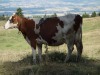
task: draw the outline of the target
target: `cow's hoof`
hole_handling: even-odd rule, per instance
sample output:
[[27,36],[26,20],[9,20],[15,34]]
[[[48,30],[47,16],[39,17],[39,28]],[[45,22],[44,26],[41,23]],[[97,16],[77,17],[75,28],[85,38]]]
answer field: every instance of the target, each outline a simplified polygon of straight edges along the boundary
[[41,64],[42,62],[43,61],[39,61],[38,64]]
[[66,63],[70,62],[70,59],[66,59],[65,58],[64,63]]
[[76,62],[78,62],[82,59],[79,57],[78,57],[76,58]]

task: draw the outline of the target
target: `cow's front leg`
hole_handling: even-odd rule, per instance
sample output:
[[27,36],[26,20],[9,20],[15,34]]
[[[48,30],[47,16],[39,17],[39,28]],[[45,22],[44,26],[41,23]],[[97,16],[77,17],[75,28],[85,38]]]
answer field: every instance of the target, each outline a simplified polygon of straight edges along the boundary
[[36,50],[33,46],[32,49],[33,61],[35,65],[36,63]]
[[29,40],[28,41],[32,49],[33,61],[35,65],[36,63],[36,40],[32,37],[27,39]]
[[32,37],[30,38],[26,36],[25,36],[23,33],[24,37],[30,46],[31,46],[32,50],[33,60],[34,64],[36,64],[36,40]]
[[38,49],[39,61],[40,62],[42,62],[42,44],[37,44]]

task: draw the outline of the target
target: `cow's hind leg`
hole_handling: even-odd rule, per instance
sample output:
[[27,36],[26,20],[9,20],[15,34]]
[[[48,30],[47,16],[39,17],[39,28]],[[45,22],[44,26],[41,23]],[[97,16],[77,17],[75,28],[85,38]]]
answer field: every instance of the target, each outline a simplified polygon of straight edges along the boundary
[[77,57],[76,61],[79,61],[81,57],[83,49],[82,36],[82,31],[81,27],[80,27],[77,32],[75,38],[75,43],[77,50]]
[[78,41],[75,43],[77,50],[77,57],[76,61],[79,61],[81,57],[82,53],[83,47],[82,41]]
[[49,58],[48,55],[48,45],[46,43],[45,47],[46,49],[45,53],[46,55],[45,60],[45,64],[47,64]]
[[67,43],[68,50],[68,54],[67,54],[64,62],[68,62],[70,59],[70,57],[74,48],[74,38],[69,39],[66,43]]
[[37,44],[38,50],[39,62],[39,63],[42,62],[42,44]]

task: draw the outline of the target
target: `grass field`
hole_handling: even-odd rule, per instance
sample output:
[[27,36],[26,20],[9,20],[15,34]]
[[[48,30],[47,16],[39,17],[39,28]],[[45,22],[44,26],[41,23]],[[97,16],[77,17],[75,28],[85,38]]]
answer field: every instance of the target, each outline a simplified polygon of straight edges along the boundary
[[[16,29],[11,29],[7,30],[3,29],[3,25],[5,24],[5,21],[0,21],[0,75],[100,75],[100,17],[96,17],[94,18],[85,18],[83,22],[83,45],[84,47],[82,56],[83,56],[81,61],[77,63],[76,61],[75,63],[76,52],[76,48],[74,51],[71,58],[71,62],[67,63],[63,63],[64,57],[65,59],[65,54],[67,47],[65,44],[58,47],[49,47],[49,60],[46,65],[44,61],[42,64],[32,65],[32,61],[31,50],[30,46],[28,45],[21,34],[18,34],[18,30]],[[45,53],[45,48],[43,48],[43,54]],[[45,59],[45,55],[43,55],[44,59]]]

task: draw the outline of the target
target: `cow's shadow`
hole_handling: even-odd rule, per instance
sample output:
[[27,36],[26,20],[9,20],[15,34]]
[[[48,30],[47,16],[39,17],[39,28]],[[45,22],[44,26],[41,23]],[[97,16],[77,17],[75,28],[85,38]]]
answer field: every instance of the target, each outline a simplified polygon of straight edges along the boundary
[[[47,60],[48,59],[47,61],[46,59],[46,55],[42,55],[43,59],[43,61],[40,65],[37,60],[37,64],[35,65],[33,65],[32,56],[33,55],[29,55],[24,58],[23,59],[16,62],[5,62],[3,65],[4,72],[2,73],[5,75],[99,75],[100,73],[100,60],[97,60],[89,59],[85,57],[82,58],[80,62],[76,62],[76,55],[72,55],[71,58],[70,62],[66,63],[63,62],[65,58],[66,55],[64,53],[56,52],[52,52],[54,53],[49,53],[48,56]],[[38,56],[37,57],[38,59]]]

